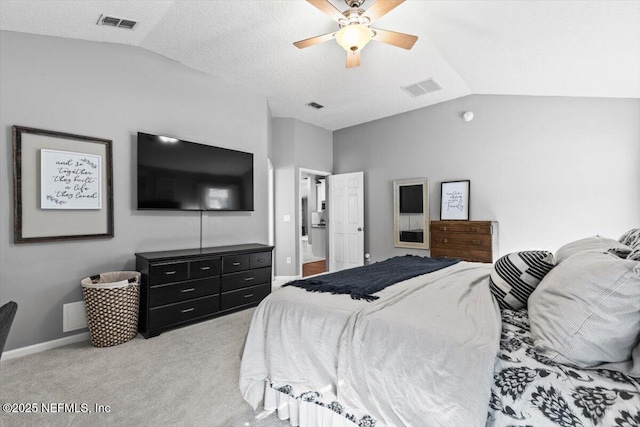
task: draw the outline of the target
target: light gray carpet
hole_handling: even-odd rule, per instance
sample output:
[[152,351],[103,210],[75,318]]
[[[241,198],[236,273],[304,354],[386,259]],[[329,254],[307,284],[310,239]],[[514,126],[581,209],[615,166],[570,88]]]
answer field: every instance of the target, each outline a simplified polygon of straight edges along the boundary
[[261,420],[254,419],[261,409],[255,412],[242,398],[238,386],[240,360],[239,356],[254,308],[164,333],[157,337],[146,340],[139,335],[129,342],[111,348],[93,348],[87,341],[0,363],[0,404],[15,403],[66,403],[87,404],[89,410],[94,411],[96,405],[110,405],[110,413],[37,413],[17,414],[0,412],[0,425],[5,426],[223,426],[253,426],[268,427],[289,425],[272,414]]

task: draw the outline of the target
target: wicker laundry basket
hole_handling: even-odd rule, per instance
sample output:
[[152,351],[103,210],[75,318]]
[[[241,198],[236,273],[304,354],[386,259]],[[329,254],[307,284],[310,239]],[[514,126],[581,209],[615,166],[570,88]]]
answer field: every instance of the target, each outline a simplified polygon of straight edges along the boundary
[[91,344],[96,347],[105,347],[114,346],[130,340],[137,335],[139,301],[140,295],[140,273],[135,271],[123,271],[119,272],[109,272],[85,278],[81,282],[82,290],[87,313],[88,325],[91,337]]

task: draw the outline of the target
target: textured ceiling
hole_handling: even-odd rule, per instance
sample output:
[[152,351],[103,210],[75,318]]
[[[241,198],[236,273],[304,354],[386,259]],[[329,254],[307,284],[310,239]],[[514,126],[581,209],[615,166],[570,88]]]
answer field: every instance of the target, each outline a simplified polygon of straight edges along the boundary
[[[418,35],[419,39],[410,52],[372,41],[363,49],[361,67],[345,69],[346,52],[332,40],[300,51],[292,42],[337,30],[336,23],[303,0],[127,1],[1,0],[0,5],[0,30],[6,30],[139,46],[225,80],[251,89],[266,96],[274,117],[293,117],[331,130],[335,130],[471,94],[504,94],[521,95],[640,98],[640,0],[570,1],[461,1],[408,0],[374,23],[374,27]],[[444,89],[414,99],[399,88],[434,77]],[[95,25],[102,13],[140,21],[133,31]],[[326,107],[317,111],[305,105],[313,100]],[[331,0],[340,11],[348,8],[342,0]],[[362,7],[369,8],[373,1],[367,0]]]

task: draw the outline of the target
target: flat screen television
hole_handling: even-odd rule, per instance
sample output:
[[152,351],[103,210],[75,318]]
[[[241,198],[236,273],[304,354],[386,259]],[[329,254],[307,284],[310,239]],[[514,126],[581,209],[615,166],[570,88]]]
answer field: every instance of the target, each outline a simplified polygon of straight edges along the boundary
[[254,211],[253,180],[253,154],[224,148],[139,132],[137,144],[137,209],[142,210],[146,209],[163,210],[236,211]]
[[420,183],[420,185],[408,185],[400,187],[400,213],[423,213],[423,187]]

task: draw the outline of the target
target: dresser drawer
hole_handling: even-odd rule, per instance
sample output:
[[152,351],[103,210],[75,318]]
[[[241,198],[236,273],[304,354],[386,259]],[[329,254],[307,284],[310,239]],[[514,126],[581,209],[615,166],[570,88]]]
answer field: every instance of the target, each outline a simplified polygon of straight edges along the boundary
[[223,257],[222,262],[222,270],[223,274],[249,269],[250,261],[249,253],[244,255],[228,256]]
[[219,293],[220,289],[220,281],[219,277],[210,277],[202,279],[192,280],[176,283],[152,286],[149,290],[149,306],[152,307],[174,303],[191,299]]
[[194,279],[213,276],[219,276],[220,272],[220,258],[216,258],[212,259],[208,259],[192,261],[189,262],[190,279]]
[[224,292],[256,285],[271,282],[271,267],[262,268],[253,270],[249,270],[222,276],[221,291]]
[[271,252],[262,252],[260,253],[256,253],[250,254],[250,259],[249,268],[253,269],[263,267],[271,266],[271,259],[272,257]]
[[258,302],[265,298],[271,291],[271,284],[269,283],[250,287],[234,291],[222,293],[221,300],[221,310],[227,310],[249,304],[253,304]]
[[483,234],[461,233],[451,233],[439,231],[434,231],[431,236],[431,248],[451,248],[487,250],[491,251],[492,243],[492,239],[491,235]]
[[485,221],[478,222],[468,221],[433,221],[430,229],[432,233],[442,232],[453,233],[467,233],[491,235],[492,233],[492,225]]
[[464,249],[466,250],[457,249],[453,249],[431,248],[431,257],[434,258],[440,257],[461,259],[465,261],[473,262],[492,263],[493,259],[492,252],[490,251],[474,250]]
[[185,280],[188,278],[188,262],[175,262],[173,263],[165,263],[153,264],[150,266],[149,277],[150,285],[154,285],[175,282]]
[[174,304],[149,309],[149,329],[154,329],[191,320],[218,312],[219,310],[220,297],[216,295],[196,299]]

